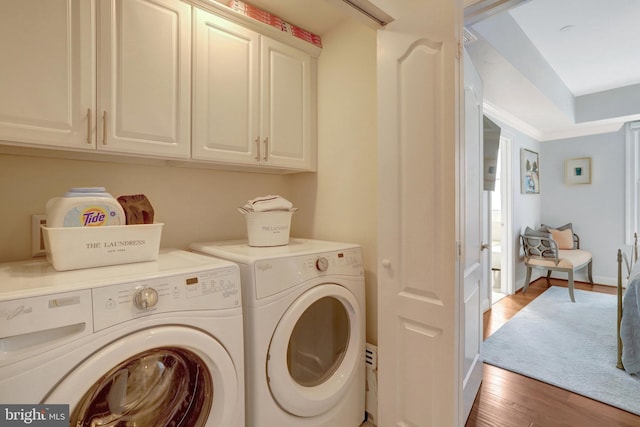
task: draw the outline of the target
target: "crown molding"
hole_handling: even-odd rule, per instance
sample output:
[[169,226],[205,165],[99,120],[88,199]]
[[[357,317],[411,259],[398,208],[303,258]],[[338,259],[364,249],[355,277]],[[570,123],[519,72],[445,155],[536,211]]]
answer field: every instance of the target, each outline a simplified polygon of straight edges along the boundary
[[600,134],[617,132],[627,123],[633,121],[640,120],[640,115],[627,116],[604,120],[572,125],[568,127],[542,130],[527,123],[508,112],[485,100],[483,102],[483,108],[486,114],[500,121],[506,125],[540,142],[558,140]]

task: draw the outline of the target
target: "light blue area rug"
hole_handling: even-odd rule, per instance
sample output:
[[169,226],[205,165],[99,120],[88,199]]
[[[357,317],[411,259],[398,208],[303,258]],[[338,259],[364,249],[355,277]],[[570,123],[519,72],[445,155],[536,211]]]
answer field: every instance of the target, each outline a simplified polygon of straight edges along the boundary
[[551,287],[518,313],[484,342],[484,361],[489,364],[533,378],[630,412],[640,415],[640,377],[616,368],[617,355],[616,338],[617,296],[592,292],[575,290],[576,303],[571,303],[567,288]]

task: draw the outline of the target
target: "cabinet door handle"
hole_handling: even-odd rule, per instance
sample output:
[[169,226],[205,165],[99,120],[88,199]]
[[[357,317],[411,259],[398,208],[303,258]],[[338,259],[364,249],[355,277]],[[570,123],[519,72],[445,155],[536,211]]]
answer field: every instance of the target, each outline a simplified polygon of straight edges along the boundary
[[260,138],[259,136],[255,138],[256,147],[256,151],[255,160],[259,160],[260,158]]
[[264,143],[264,151],[263,160],[266,161],[268,160],[268,145],[269,137],[265,137],[263,141]]
[[107,113],[105,109],[103,112],[103,145],[107,145]]
[[90,144],[92,143],[91,139],[92,123],[92,119],[91,108],[88,108],[87,113],[87,144],[91,145]]

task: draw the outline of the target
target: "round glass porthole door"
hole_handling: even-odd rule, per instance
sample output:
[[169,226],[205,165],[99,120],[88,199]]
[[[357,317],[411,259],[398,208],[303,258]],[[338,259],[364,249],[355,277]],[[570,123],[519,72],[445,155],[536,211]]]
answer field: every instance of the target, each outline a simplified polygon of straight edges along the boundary
[[346,309],[340,300],[332,297],[323,297],[310,305],[303,313],[296,323],[290,338],[287,353],[287,364],[291,378],[301,386],[314,387],[324,383],[335,372],[342,362],[349,342],[350,326],[350,320]]
[[79,427],[110,426],[178,426],[200,427],[206,424],[213,399],[213,391],[211,374],[203,360],[188,349],[163,348],[155,348],[133,356],[113,368],[95,383],[84,395],[70,416],[70,425]]
[[180,326],[160,326],[134,332],[107,344],[87,358],[72,371],[67,374],[45,399],[43,403],[68,403],[70,407],[70,426],[142,427],[147,426],[200,427],[235,425],[238,417],[244,414],[242,381],[236,365],[223,345],[211,336],[199,330]]
[[267,366],[270,388],[274,398],[282,408],[295,415],[306,417],[316,416],[335,406],[345,393],[350,382],[363,359],[364,338],[362,331],[364,319],[360,318],[360,306],[354,295],[344,287],[332,284],[324,284],[311,289],[298,298],[284,314],[275,331],[270,345]]

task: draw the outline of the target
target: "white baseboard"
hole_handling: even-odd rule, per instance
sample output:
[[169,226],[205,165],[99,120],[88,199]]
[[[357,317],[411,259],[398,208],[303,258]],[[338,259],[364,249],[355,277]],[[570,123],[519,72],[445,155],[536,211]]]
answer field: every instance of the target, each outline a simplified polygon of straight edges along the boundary
[[[516,292],[524,287],[525,277],[521,277],[517,279],[516,278],[515,287],[515,292]],[[534,282],[536,280],[541,277],[545,277],[540,273],[540,270],[534,269],[532,272],[531,278],[530,282]]]
[[596,284],[612,286],[617,286],[617,277],[598,276],[594,276],[593,279]]

